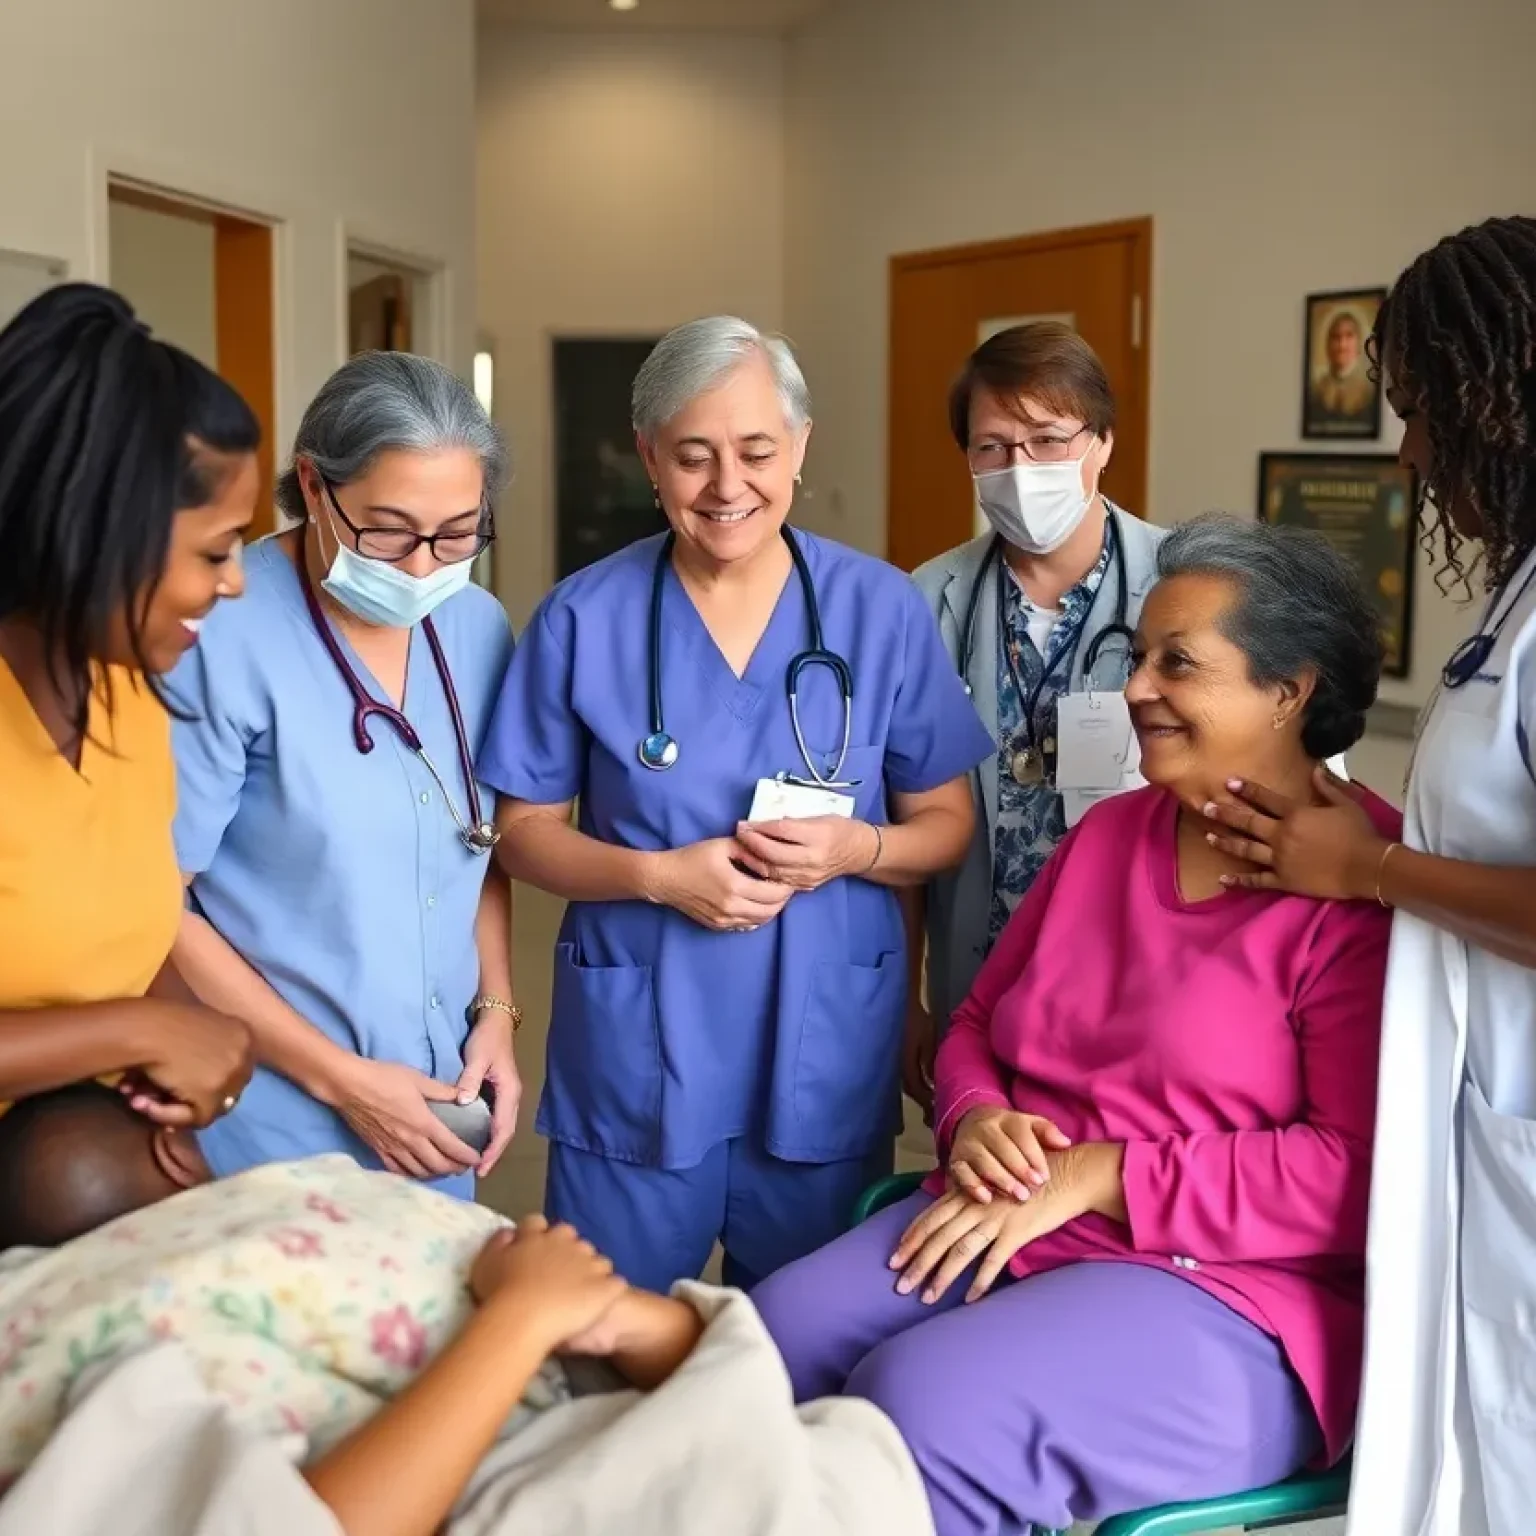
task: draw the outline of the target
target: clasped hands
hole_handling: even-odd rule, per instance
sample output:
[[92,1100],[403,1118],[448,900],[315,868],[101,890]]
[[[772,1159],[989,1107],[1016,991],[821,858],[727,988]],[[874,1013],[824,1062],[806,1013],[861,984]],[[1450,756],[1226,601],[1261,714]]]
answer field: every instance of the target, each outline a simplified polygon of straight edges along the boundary
[[655,855],[645,895],[651,900],[676,909],[706,928],[728,932],[749,932],[777,917],[794,894],[814,890],[835,878],[863,872],[873,864],[879,851],[879,834],[869,822],[829,815],[739,824],[733,836],[711,839]]
[[1123,1220],[1122,1145],[1104,1142],[1075,1145],[1047,1118],[987,1105],[967,1113],[958,1124],[951,1148],[946,1191],[911,1223],[888,1262],[900,1275],[895,1288],[904,1295],[918,1290],[925,1305],[938,1301],[973,1264],[980,1260],[964,1298],[969,1303],[984,1297],[1020,1249],[1086,1214],[1097,1213]]

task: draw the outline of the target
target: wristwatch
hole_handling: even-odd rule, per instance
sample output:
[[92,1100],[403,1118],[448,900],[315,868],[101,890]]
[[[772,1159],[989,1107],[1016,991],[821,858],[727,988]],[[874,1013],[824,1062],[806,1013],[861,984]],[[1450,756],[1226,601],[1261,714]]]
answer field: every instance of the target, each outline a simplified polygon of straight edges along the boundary
[[510,1020],[514,1034],[520,1029],[523,1019],[522,1009],[514,1003],[490,994],[477,994],[465,1010],[466,1023],[472,1028],[478,1021],[479,1015],[488,1010],[504,1013]]

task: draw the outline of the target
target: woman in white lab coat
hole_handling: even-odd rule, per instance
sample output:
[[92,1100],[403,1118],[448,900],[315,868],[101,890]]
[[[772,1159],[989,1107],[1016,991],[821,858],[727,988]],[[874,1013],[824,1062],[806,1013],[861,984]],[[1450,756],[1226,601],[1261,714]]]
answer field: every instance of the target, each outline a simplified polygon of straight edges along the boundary
[[1525,1536],[1536,1517],[1536,753],[1536,219],[1508,217],[1460,232],[1422,255],[1399,278],[1378,322],[1374,353],[1405,431],[1400,456],[1419,473],[1444,569],[1454,582],[1473,569],[1487,593],[1474,634],[1451,655],[1421,725],[1410,776],[1404,845],[1384,842],[1346,790],[1320,776],[1314,805],[1286,804],[1259,785],[1240,786],[1219,816],[1234,829],[1227,847],[1258,866],[1243,882],[1261,888],[1378,901],[1396,908],[1384,1020],[1368,1267],[1366,1362],[1351,1511],[1351,1536]]

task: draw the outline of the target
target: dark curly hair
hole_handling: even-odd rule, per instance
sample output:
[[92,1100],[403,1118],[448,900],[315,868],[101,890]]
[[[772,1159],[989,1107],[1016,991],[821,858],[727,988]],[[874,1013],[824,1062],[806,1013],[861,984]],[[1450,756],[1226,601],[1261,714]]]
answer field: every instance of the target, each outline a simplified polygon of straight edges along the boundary
[[1486,582],[1495,587],[1503,583],[1536,544],[1536,219],[1523,216],[1493,219],[1446,238],[1418,257],[1400,276],[1378,316],[1370,351],[1378,370],[1384,366],[1425,419],[1432,463],[1420,492],[1420,514],[1429,544],[1438,541],[1443,560],[1442,585],[1447,571],[1464,584],[1463,540],[1448,515],[1453,506],[1467,507],[1481,526]]
[[0,620],[23,617],[41,632],[61,694],[71,701],[78,734],[85,736],[92,665],[103,660],[114,618],[125,613],[129,645],[151,691],[168,703],[144,663],[139,630],[143,600],[161,580],[177,512],[207,504],[227,471],[216,456],[252,452],[259,445],[260,427],[249,406],[232,387],[181,349],[154,339],[120,295],[94,285],[74,282],[49,289],[29,303],[0,333]]

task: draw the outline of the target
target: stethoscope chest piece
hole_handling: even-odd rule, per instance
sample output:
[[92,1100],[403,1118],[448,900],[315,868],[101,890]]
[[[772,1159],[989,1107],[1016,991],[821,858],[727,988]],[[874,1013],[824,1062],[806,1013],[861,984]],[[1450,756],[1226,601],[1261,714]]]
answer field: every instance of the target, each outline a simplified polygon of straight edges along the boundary
[[664,771],[675,765],[679,756],[679,747],[676,739],[664,731],[655,731],[643,738],[638,747],[638,757],[642,764],[653,771]]
[[501,834],[491,823],[483,822],[468,831],[461,833],[462,840],[470,851],[479,854],[487,853],[494,848],[499,841]]

